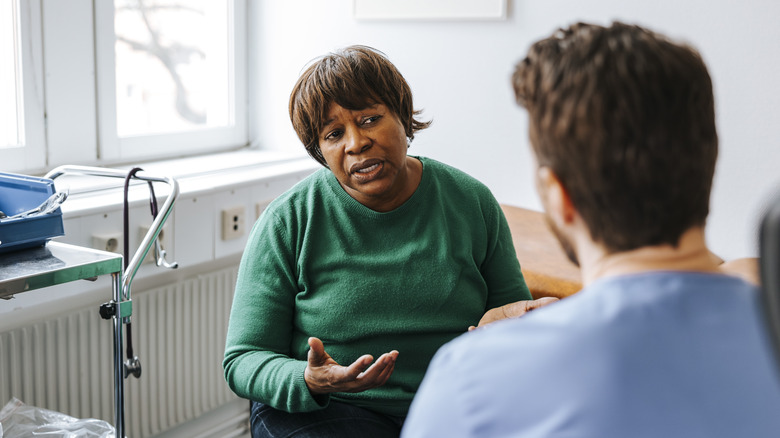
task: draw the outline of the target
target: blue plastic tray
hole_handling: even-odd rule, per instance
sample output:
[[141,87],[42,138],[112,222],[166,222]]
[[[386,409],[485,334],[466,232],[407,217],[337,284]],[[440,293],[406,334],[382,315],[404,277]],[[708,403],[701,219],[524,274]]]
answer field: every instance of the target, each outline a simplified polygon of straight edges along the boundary
[[[61,208],[49,214],[13,219],[0,219],[0,253],[31,247],[44,245],[51,238],[64,235]],[[12,216],[35,208],[48,199],[55,191],[53,180],[46,178],[42,178],[24,175],[0,172],[0,210],[7,216]]]

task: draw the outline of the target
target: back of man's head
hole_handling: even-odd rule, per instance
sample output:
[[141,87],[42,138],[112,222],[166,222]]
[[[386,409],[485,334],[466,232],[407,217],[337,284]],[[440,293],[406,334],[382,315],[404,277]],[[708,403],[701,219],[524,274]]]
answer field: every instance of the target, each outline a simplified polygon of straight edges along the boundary
[[600,243],[610,252],[626,251],[649,245],[670,244],[676,246],[682,233],[694,226],[704,226],[709,209],[709,197],[717,155],[717,140],[711,79],[699,54],[688,46],[676,43],[643,28],[616,22],[609,27],[578,23],[534,44],[513,74],[513,85],[518,103],[528,109],[530,138],[540,166],[547,166],[556,174],[590,231],[593,240]]

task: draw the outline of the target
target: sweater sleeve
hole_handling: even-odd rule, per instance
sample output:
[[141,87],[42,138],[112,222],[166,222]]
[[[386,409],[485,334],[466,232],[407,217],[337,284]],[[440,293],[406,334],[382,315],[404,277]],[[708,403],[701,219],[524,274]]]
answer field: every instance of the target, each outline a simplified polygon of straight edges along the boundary
[[320,409],[327,405],[328,398],[320,399],[326,404],[319,404],[310,393],[304,379],[304,371],[308,362],[291,358],[291,343],[293,334],[294,302],[297,291],[294,245],[289,232],[283,225],[283,221],[269,208],[253,228],[240,264],[234,298],[229,321],[223,365],[225,377],[230,388],[241,397],[261,402],[275,408],[289,412],[302,412]]
[[487,309],[490,309],[521,300],[531,300],[532,297],[524,279],[514,246],[508,223],[500,205],[490,193],[483,208],[488,234],[488,241],[487,256],[481,269],[489,290]]

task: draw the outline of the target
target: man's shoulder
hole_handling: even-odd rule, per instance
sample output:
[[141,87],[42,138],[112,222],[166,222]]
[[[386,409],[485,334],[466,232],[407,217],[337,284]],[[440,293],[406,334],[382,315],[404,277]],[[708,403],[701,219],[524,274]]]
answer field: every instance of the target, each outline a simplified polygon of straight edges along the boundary
[[473,360],[489,362],[510,351],[523,351],[529,354],[515,354],[519,360],[540,363],[549,360],[558,363],[563,357],[577,355],[584,350],[602,350],[602,354],[609,354],[609,350],[631,347],[623,344],[626,336],[634,332],[641,332],[658,324],[685,324],[692,321],[676,318],[679,313],[671,310],[676,307],[701,310],[705,313],[734,313],[734,306],[748,313],[757,299],[758,291],[754,286],[737,278],[724,275],[700,273],[649,272],[608,278],[597,281],[575,294],[516,319],[499,321],[453,340],[447,347],[451,354],[463,354],[457,358],[467,360],[466,355],[481,359]]
[[562,355],[570,355],[573,351],[570,345],[577,345],[594,336],[593,332],[600,330],[603,322],[598,319],[599,297],[592,295],[575,295],[533,311],[519,318],[498,321],[458,337],[442,348],[442,352],[455,361],[472,362],[477,366],[507,359],[514,361],[540,361]]
[[648,271],[599,279],[587,288],[588,291],[597,291],[601,294],[617,294],[626,295],[628,300],[640,294],[654,297],[659,300],[678,299],[706,299],[711,302],[715,294],[728,296],[734,294],[739,298],[749,298],[749,295],[759,293],[756,286],[736,276],[712,272],[678,271]]

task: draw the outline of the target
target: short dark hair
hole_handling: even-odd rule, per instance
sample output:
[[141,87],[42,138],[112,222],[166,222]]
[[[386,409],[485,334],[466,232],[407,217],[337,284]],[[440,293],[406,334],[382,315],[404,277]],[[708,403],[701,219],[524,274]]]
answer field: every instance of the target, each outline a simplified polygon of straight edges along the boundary
[[319,136],[326,114],[331,104],[335,103],[349,110],[360,110],[379,103],[386,105],[400,120],[410,141],[414,138],[415,132],[427,128],[431,122],[422,122],[415,118],[421,111],[414,111],[411,90],[405,79],[384,54],[370,47],[357,45],[347,47],[314,60],[300,76],[290,95],[289,112],[294,129],[311,157],[327,168],[327,165],[319,147]]
[[649,245],[670,244],[676,247],[682,234],[692,226],[705,226],[718,148],[711,78],[699,53],[687,45],[675,43],[660,35],[638,26],[615,22],[609,27],[577,23],[533,44],[525,58],[517,64],[512,80],[517,102],[528,110],[530,140],[540,166],[548,166],[558,177],[590,231],[591,237],[611,252],[625,251]]

